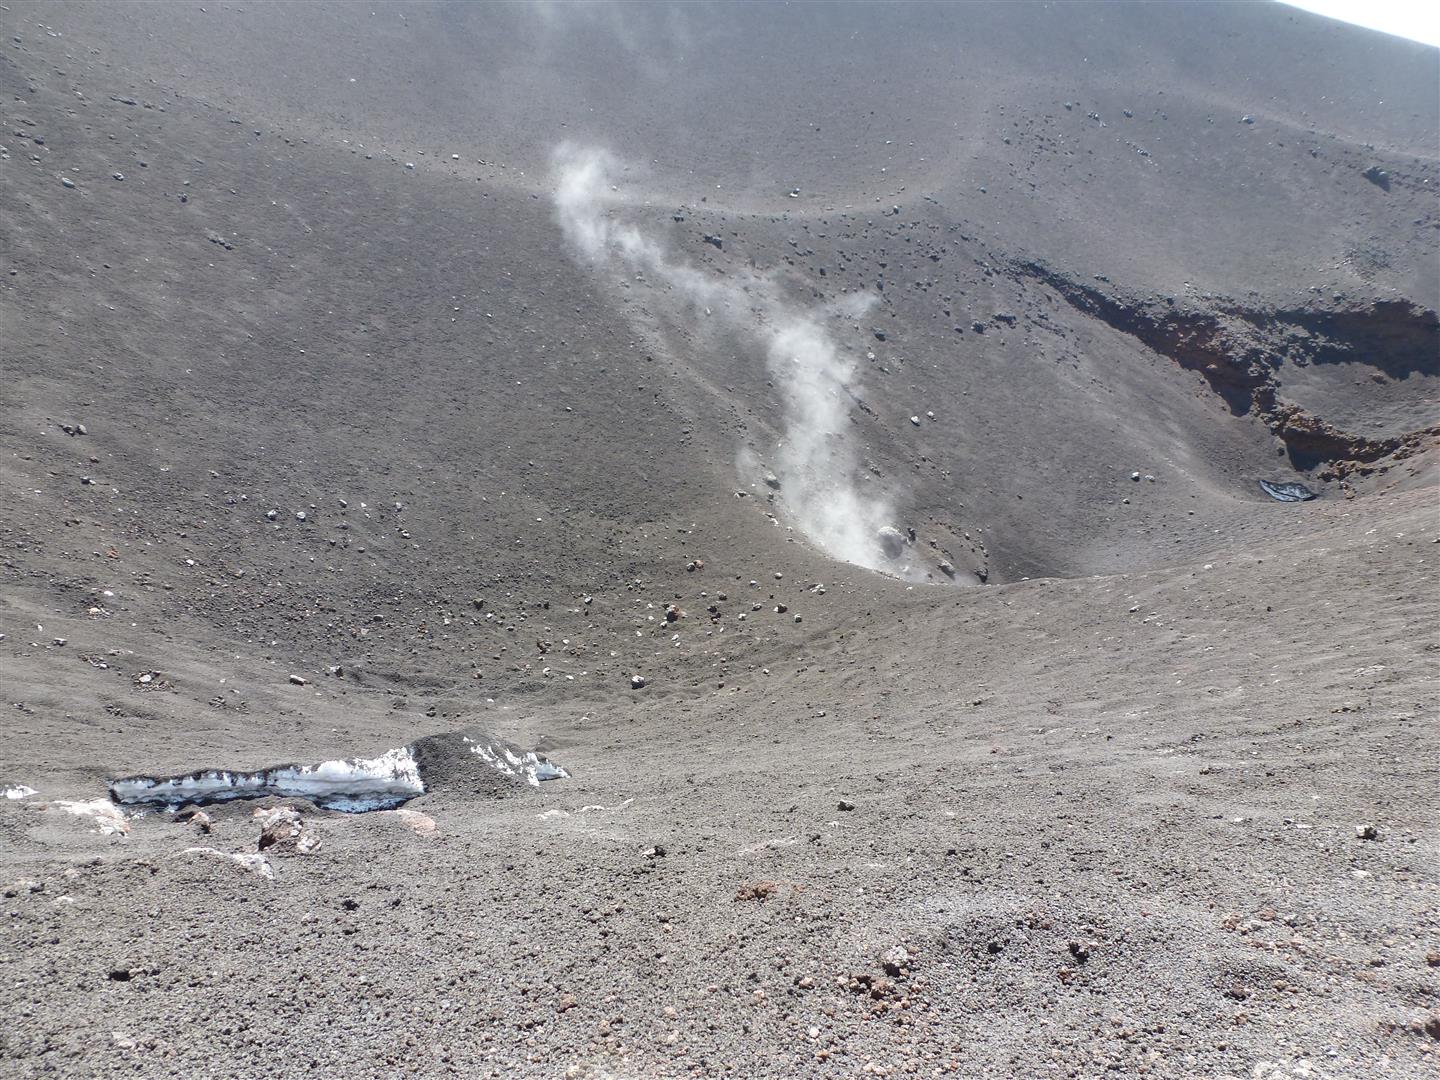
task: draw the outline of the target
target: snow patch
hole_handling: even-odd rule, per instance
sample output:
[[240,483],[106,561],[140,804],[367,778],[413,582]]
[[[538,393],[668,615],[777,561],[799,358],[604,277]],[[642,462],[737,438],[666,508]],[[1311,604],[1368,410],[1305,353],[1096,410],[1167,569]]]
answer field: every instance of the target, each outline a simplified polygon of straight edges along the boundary
[[517,778],[523,778],[532,786],[538,787],[542,781],[564,778],[570,776],[566,770],[540,757],[537,753],[532,751],[520,754],[503,745],[498,748],[493,744],[476,743],[464,736],[464,742],[471,744],[471,750],[490,766],[505,775]]
[[0,793],[6,800],[21,800],[37,793],[37,790],[24,785],[13,785],[0,789]]
[[417,763],[409,747],[401,747],[372,759],[333,760],[311,765],[287,765],[251,772],[207,770],[176,777],[129,777],[111,781],[110,792],[115,802],[125,805],[202,803],[271,796],[307,798],[320,807],[347,812],[391,809],[425,792]]

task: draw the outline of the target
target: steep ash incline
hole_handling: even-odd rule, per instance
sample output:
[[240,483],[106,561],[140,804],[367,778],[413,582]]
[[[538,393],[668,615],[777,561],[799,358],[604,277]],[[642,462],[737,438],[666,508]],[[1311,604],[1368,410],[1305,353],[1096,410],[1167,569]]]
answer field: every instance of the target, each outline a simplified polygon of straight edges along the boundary
[[[1001,1075],[1419,1075],[1435,1061],[1434,863],[1436,523],[1440,52],[1269,5],[54,4],[25,1],[0,12],[0,636],[0,790],[0,849],[5,1066],[20,1075],[221,1074],[586,1076]],[[380,756],[418,745],[433,783],[399,811],[345,817],[297,797],[122,817],[104,798],[108,781]],[[475,761],[453,733],[547,754],[571,773],[536,790]],[[581,206],[566,202],[568,165],[604,161]],[[1282,505],[1259,480],[1306,483],[1320,498]],[[847,563],[825,526],[860,520]]]

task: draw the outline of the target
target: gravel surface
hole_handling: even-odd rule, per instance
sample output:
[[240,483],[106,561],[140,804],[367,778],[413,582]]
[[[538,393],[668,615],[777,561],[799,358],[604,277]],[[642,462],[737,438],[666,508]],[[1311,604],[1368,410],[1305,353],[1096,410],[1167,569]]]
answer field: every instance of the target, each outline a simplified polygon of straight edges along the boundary
[[[1433,1076],[1440,1061],[1440,903],[1436,870],[1437,500],[1440,52],[1273,5],[96,5],[10,2],[0,72],[0,685],[0,1075],[22,1077],[1154,1077],[1347,1080]],[[111,781],[209,771],[252,777],[263,796],[194,806],[116,806]],[[417,770],[426,791],[395,809],[342,813],[346,769],[276,769],[350,760]],[[1305,483],[1316,500],[1279,503],[1259,483]],[[275,794],[297,776],[318,795]]]

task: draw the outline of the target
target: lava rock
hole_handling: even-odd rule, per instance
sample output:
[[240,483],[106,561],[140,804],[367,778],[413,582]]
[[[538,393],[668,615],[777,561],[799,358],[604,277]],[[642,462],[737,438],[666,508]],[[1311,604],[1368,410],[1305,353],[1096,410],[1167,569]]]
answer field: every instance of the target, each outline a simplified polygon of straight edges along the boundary
[[904,550],[905,544],[904,534],[892,526],[884,526],[877,532],[877,539],[881,549],[888,558],[894,559],[900,557]]

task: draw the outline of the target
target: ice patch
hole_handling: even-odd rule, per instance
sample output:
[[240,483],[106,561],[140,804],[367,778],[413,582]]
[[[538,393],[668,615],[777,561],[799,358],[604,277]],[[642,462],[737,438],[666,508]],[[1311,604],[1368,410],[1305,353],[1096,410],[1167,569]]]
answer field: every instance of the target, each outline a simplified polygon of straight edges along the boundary
[[441,785],[455,761],[479,761],[469,773],[484,774],[480,763],[515,780],[538,786],[542,781],[569,777],[568,772],[534,751],[522,751],[485,732],[473,729],[467,734],[456,732],[425,736],[373,759],[330,760],[311,765],[287,764],[250,772],[211,769],[175,776],[129,776],[109,781],[109,794],[116,804],[128,806],[166,807],[268,797],[305,798],[321,808],[352,813],[391,810],[430,790],[425,770]]
[[531,751],[520,754],[505,746],[476,743],[467,736],[462,741],[471,744],[471,751],[493,768],[505,775],[524,779],[532,786],[538,787],[542,781],[566,778],[570,775],[566,770],[542,758],[535,752]]
[[251,772],[207,770],[176,777],[133,776],[112,781],[109,790],[114,801],[123,805],[156,804],[171,806],[187,803],[203,803],[272,796],[305,798],[324,808],[353,813],[393,808],[425,792],[417,763],[409,747],[401,747],[373,759],[331,760],[312,765],[287,765]]

